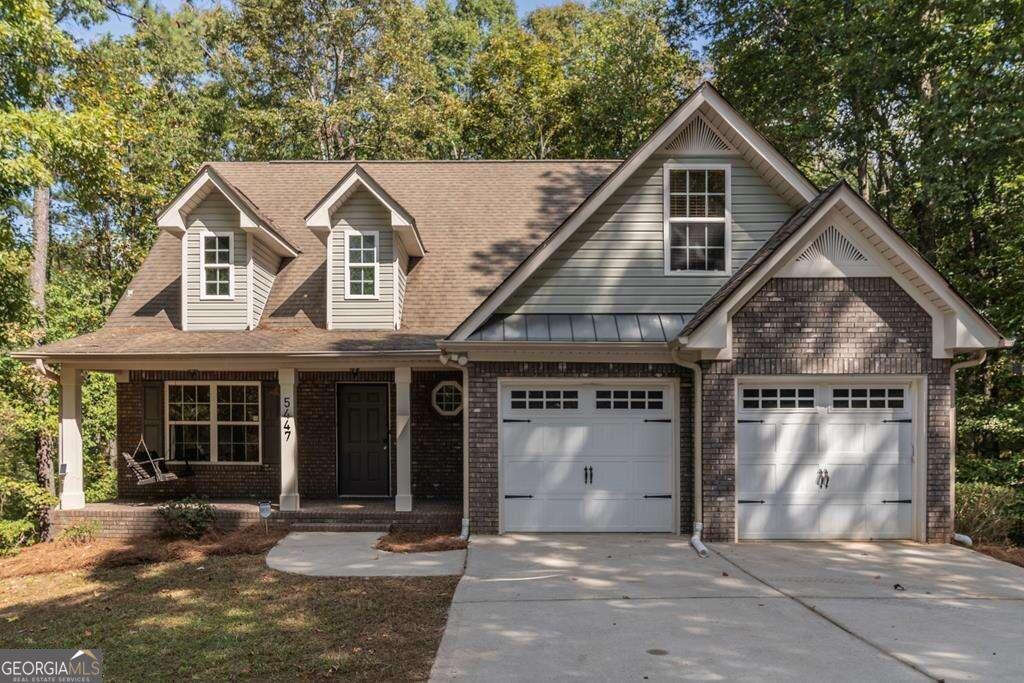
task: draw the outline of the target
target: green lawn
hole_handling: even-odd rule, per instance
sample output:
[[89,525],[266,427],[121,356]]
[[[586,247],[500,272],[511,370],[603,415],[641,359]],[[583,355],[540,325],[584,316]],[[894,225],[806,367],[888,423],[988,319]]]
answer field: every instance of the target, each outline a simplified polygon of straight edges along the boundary
[[237,679],[426,679],[438,646],[457,577],[349,579],[298,577],[266,569],[262,555],[241,555],[109,569],[86,569],[0,580],[0,648],[30,647],[103,648],[106,680]]

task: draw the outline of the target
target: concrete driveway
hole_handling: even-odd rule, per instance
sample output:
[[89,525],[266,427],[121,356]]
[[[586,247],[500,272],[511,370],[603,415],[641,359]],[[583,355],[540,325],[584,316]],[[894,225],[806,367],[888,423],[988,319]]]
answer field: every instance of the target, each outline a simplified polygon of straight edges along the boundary
[[473,538],[431,679],[501,680],[575,678],[651,680],[666,679],[782,680],[827,678],[833,680],[1021,679],[1024,675],[1024,570],[961,548],[900,543],[762,543],[714,545],[712,557],[700,561],[682,538],[650,535],[513,535]]

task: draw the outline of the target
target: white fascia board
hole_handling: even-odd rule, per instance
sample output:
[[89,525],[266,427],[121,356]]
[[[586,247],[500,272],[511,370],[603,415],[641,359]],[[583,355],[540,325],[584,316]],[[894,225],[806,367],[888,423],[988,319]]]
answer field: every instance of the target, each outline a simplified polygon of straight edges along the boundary
[[186,207],[196,194],[210,186],[216,188],[220,193],[239,213],[239,227],[248,234],[253,234],[262,239],[275,254],[284,257],[294,257],[299,254],[290,246],[284,242],[244,205],[240,205],[234,198],[235,193],[207,168],[200,172],[196,177],[176,199],[173,203],[157,217],[157,227],[179,235],[186,231]]
[[366,189],[375,199],[388,209],[392,228],[410,256],[423,257],[426,252],[415,227],[415,222],[411,215],[388,195],[361,167],[355,166],[338,184],[305,218],[305,224],[310,230],[327,232],[332,229],[331,214],[337,206],[345,201],[358,186]]
[[818,195],[818,191],[800,172],[747,123],[737,111],[708,84],[704,83],[668,117],[648,139],[639,147],[543,242],[456,329],[448,339],[455,341],[464,341],[481,325],[583,225],[643,164],[675,135],[679,128],[699,113],[700,107],[706,103],[712,108],[762,157],[808,202]]

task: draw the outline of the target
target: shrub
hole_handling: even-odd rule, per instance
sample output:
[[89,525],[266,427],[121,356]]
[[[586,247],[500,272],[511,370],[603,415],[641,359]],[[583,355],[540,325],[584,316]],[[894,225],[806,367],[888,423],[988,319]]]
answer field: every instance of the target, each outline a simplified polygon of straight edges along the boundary
[[956,530],[972,537],[974,541],[982,543],[1004,543],[1024,540],[1024,494],[1010,487],[978,482],[966,482],[956,484],[956,503],[955,510]]
[[74,543],[87,543],[92,541],[98,536],[102,529],[102,525],[97,520],[86,520],[70,526],[62,530],[59,536],[59,540]]
[[36,527],[35,522],[25,519],[17,520],[0,520],[0,556],[12,555],[22,546],[28,544],[36,538]]
[[175,538],[181,538],[196,539],[202,536],[212,525],[215,519],[215,512],[213,506],[206,500],[193,497],[188,497],[178,501],[174,501],[161,505],[157,509],[165,524],[164,535]]

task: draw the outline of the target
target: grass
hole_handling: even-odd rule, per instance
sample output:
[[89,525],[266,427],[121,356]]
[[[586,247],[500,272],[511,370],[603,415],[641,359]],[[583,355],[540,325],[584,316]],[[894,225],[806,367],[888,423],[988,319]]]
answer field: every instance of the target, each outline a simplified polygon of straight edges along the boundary
[[171,561],[110,567],[100,554],[85,567],[46,573],[29,573],[0,579],[0,647],[103,648],[108,680],[236,679],[309,680],[339,678],[359,680],[426,679],[437,651],[457,577],[347,579],[302,577],[268,570],[261,554],[226,554],[201,551],[198,544]]
[[428,552],[465,549],[469,543],[455,534],[433,531],[391,531],[377,542],[376,547],[381,550],[398,553]]

